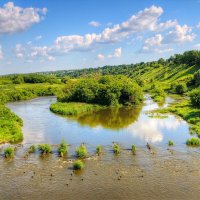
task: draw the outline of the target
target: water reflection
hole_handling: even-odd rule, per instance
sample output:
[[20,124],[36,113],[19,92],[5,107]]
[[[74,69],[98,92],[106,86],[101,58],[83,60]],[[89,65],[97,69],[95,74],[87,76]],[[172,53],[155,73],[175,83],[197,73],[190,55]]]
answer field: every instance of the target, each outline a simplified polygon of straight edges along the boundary
[[124,128],[133,123],[138,119],[142,107],[140,106],[141,107],[123,108],[110,108],[98,111],[92,114],[86,114],[77,118],[76,120],[79,124],[83,125],[87,125],[91,127],[96,127],[101,126],[104,128],[112,129],[114,130],[118,130]]
[[51,103],[56,101],[55,97],[48,97],[38,98],[33,100],[8,104],[9,108],[23,119],[24,123],[23,129],[24,137],[23,143],[53,143],[51,144],[59,143],[64,138],[69,144],[78,145],[83,142],[92,145],[111,145],[113,141],[118,142],[123,145],[129,147],[133,144],[140,145],[144,145],[148,142],[164,145],[171,139],[174,140],[175,144],[185,144],[186,139],[190,136],[188,124],[184,121],[179,119],[172,115],[170,115],[165,118],[153,118],[148,116],[147,112],[159,107],[158,105],[151,100],[147,95],[144,107],[128,108],[115,108],[107,109],[81,116],[76,119],[72,119],[60,116],[50,112],[49,107]]

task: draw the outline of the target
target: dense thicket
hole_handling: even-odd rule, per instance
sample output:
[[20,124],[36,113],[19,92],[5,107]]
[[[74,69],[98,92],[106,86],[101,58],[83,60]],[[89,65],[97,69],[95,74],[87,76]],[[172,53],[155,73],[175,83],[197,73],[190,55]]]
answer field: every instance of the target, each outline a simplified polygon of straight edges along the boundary
[[94,103],[104,105],[109,105],[107,106],[113,105],[124,104],[122,105],[129,104],[138,104],[143,100],[143,96],[141,88],[139,87],[137,83],[135,83],[130,79],[124,76],[103,76],[98,79],[96,78],[83,78],[76,81],[76,83],[68,84],[67,86],[58,97],[58,100],[62,102],[77,102]]

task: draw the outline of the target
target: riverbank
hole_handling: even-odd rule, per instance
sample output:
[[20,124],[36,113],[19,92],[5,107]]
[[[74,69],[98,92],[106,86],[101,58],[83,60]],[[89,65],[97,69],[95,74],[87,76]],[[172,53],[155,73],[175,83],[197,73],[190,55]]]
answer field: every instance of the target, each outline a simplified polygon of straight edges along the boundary
[[21,118],[19,117],[8,108],[6,107],[6,103],[11,102],[18,102],[24,100],[28,100],[33,99],[37,97],[44,96],[55,95],[56,91],[58,90],[58,86],[62,87],[58,84],[37,83],[38,84],[17,84],[0,85],[0,143],[7,143],[5,142],[14,143],[21,142],[23,139],[23,135],[22,130],[23,122]]
[[13,199],[13,195],[16,200],[24,199],[37,200],[43,199],[44,196],[50,200],[56,199],[60,200],[69,199],[81,199],[85,200],[102,199],[113,200],[129,199],[144,200],[148,199],[157,200],[166,200],[170,199],[183,200],[181,199],[190,200],[188,199],[197,200],[200,198],[199,189],[199,167],[200,163],[199,156],[199,152],[191,148],[177,150],[170,148],[168,151],[167,148],[155,148],[153,153],[146,148],[137,148],[137,152],[134,156],[131,151],[123,150],[120,155],[116,156],[106,148],[103,153],[97,160],[86,160],[84,170],[76,172],[73,171],[71,162],[69,162],[64,158],[60,158],[55,155],[51,155],[46,157],[41,157],[33,153],[28,159],[21,158],[19,153],[14,161],[10,161],[0,158],[0,171],[1,169],[0,186],[1,200]]
[[54,113],[59,114],[65,116],[74,116],[81,115],[85,113],[97,111],[101,109],[107,108],[105,107],[107,106],[103,106],[95,104],[82,103],[78,102],[74,102],[64,103],[58,102],[50,105],[50,110]]
[[172,113],[180,117],[189,123],[190,127],[190,130],[192,134],[195,133],[199,136],[200,136],[200,109],[196,108],[195,108],[191,105],[190,100],[185,97],[177,95],[172,95],[175,101],[173,102],[168,104],[168,107],[164,108],[158,109],[151,111],[151,113],[156,114],[165,114]]

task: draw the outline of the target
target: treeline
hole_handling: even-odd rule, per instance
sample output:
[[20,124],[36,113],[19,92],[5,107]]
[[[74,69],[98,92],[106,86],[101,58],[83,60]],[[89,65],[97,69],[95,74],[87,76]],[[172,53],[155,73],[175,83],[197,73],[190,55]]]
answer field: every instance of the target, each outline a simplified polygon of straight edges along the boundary
[[[28,83],[33,84],[40,83],[44,83],[57,84],[61,83],[59,79],[56,76],[52,75],[45,75],[37,73],[34,73],[30,74],[20,74],[4,76],[1,78],[4,78],[4,80],[7,80],[7,83],[19,84]],[[4,84],[6,84],[6,81],[4,81]]]
[[128,78],[124,76],[103,76],[99,78],[82,78],[75,81],[69,81],[65,88],[62,90],[58,96],[58,101],[63,102],[80,102],[91,103],[110,106],[111,105],[116,105],[121,104],[125,105],[132,104],[140,104],[143,99],[143,95],[142,90],[137,83]]
[[[58,86],[56,85],[51,85],[43,84],[39,85],[38,84],[34,85],[24,85],[19,87],[14,86],[0,87],[0,104],[4,104],[8,102],[13,102],[22,100],[26,100],[39,96],[50,96],[55,95],[58,89]],[[59,88],[60,90],[60,87]]]

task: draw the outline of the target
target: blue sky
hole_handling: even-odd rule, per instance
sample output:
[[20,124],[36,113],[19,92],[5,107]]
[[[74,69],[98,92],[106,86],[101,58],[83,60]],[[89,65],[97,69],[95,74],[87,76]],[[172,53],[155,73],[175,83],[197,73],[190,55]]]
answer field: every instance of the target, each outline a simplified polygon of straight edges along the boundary
[[145,0],[141,1],[131,0],[72,0],[59,0],[55,1],[47,0],[20,0],[10,1],[0,0],[0,74],[15,73],[23,73],[67,69],[72,69],[110,65],[135,63],[145,61],[157,60],[161,57],[167,58],[174,53],[181,53],[187,50],[200,49],[200,0],[161,0],[157,1]]

